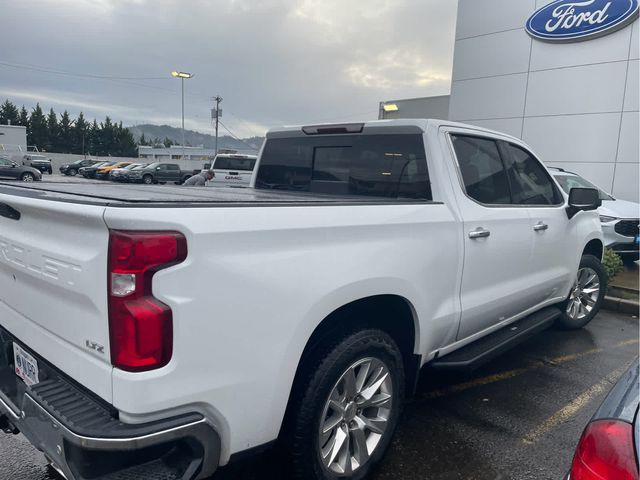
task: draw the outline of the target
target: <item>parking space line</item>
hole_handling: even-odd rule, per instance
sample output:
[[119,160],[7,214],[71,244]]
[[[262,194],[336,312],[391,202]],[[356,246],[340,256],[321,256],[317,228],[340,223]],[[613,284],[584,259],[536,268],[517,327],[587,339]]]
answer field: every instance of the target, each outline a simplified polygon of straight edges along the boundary
[[523,439],[523,443],[530,445],[534,443],[549,432],[570,418],[587,405],[596,397],[608,391],[617,381],[629,367],[631,363],[631,361],[624,366],[613,371],[599,382],[591,387],[526,435]]
[[507,380],[549,365],[559,365],[588,356],[623,347],[640,343],[640,339],[629,339],[624,341],[617,343],[607,348],[596,348],[573,354],[565,355],[552,358],[548,358],[530,363],[528,366],[499,373],[483,377],[419,395],[420,398],[427,399],[432,399],[439,398],[473,388]]

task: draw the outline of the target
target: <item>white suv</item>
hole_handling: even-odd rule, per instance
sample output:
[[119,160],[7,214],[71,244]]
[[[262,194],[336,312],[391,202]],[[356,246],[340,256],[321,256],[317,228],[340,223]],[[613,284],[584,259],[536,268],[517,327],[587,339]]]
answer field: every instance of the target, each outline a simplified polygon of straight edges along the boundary
[[571,188],[597,188],[600,192],[600,197],[603,205],[598,209],[604,237],[605,246],[612,249],[618,253],[627,264],[639,260],[640,237],[639,233],[640,215],[640,204],[624,200],[618,199],[589,182],[575,173],[552,167],[551,172],[564,191],[568,194]]

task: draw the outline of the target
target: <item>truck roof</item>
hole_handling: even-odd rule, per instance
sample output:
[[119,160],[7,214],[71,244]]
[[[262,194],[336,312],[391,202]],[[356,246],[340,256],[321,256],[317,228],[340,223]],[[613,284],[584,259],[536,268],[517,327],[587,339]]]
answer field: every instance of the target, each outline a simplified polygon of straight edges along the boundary
[[[341,123],[327,123],[287,126],[271,128],[266,134],[266,138],[280,138],[319,134],[340,134],[351,133],[374,134],[422,134],[430,128],[437,129],[441,127],[459,127],[511,138],[518,141],[519,139],[507,134],[478,126],[440,119],[388,119]],[[319,133],[312,133],[319,130]]]

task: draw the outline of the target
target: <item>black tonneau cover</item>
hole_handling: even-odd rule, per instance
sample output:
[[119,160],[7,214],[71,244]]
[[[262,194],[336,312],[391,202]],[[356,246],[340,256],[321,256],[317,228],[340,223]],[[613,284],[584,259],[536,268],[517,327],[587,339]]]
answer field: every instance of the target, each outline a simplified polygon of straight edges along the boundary
[[313,193],[230,187],[190,187],[167,185],[162,186],[101,184],[93,183],[36,183],[28,184],[20,183],[0,182],[0,194],[42,199],[61,202],[118,207],[200,207],[259,206],[264,205],[279,206],[302,205],[318,205],[408,203],[434,203],[425,200],[354,196],[325,195]]

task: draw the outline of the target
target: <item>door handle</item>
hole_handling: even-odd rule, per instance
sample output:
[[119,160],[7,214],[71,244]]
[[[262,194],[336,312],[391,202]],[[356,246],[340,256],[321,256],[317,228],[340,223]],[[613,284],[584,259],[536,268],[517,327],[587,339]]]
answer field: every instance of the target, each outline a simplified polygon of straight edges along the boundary
[[548,225],[542,222],[539,222],[533,227],[534,231],[544,231],[548,229],[549,227]]
[[473,239],[484,238],[489,237],[491,232],[481,227],[476,228],[478,229],[469,232],[469,238]]

